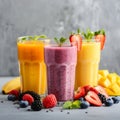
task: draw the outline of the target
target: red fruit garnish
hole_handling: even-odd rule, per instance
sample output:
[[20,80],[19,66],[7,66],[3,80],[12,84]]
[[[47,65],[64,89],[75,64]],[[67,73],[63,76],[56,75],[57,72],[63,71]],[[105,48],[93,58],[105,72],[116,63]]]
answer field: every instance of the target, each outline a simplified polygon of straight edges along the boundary
[[103,50],[106,39],[105,32],[104,30],[100,30],[96,32],[95,33],[95,39],[96,41],[100,41],[101,45],[101,50]]
[[54,94],[50,94],[46,96],[43,100],[43,106],[46,108],[51,108],[56,106],[57,102],[57,100]]
[[74,99],[76,100],[80,98],[80,97],[84,97],[85,95],[85,91],[84,87],[79,87],[74,93]]
[[93,91],[89,91],[85,97],[86,101],[87,101],[91,104],[97,106],[102,106],[102,103],[97,94]]
[[80,35],[80,31],[79,28],[77,32],[79,33],[74,33],[70,35],[69,39],[72,46],[77,46],[78,52],[81,48],[82,44],[82,36]]
[[86,94],[88,92],[91,86],[92,85],[85,85],[84,87]]
[[8,93],[16,96],[16,97],[17,99],[19,95],[19,91],[17,90],[12,90]]
[[94,88],[100,93],[104,95],[105,95],[106,98],[109,98],[109,96],[105,90],[102,86],[99,85]]
[[97,95],[99,92],[99,91],[90,85],[86,85],[85,87],[84,85],[84,88],[86,92],[86,95],[88,91],[94,91]]
[[22,100],[27,101],[28,101],[30,105],[34,102],[34,98],[29,94],[25,94],[24,96],[23,94]]

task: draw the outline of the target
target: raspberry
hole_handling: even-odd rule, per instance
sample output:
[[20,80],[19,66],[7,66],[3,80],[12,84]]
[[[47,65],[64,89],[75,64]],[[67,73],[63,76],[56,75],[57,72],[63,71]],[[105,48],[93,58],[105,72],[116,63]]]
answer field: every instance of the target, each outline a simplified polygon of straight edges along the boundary
[[46,108],[51,108],[56,106],[57,102],[57,100],[54,94],[50,94],[46,96],[43,100],[43,106]]
[[23,95],[22,100],[27,101],[28,101],[30,105],[34,102],[34,98],[29,94],[24,94],[24,97]]
[[23,94],[30,94],[34,99],[35,100],[40,100],[41,99],[39,94],[38,94],[33,91],[26,91],[20,94],[18,100],[19,98],[19,101],[23,99],[21,98],[25,95]]
[[19,91],[17,90],[12,90],[8,93],[16,96],[16,97],[17,99],[19,95]]
[[31,109],[34,111],[40,111],[42,109],[42,105],[40,100],[35,100],[31,105]]

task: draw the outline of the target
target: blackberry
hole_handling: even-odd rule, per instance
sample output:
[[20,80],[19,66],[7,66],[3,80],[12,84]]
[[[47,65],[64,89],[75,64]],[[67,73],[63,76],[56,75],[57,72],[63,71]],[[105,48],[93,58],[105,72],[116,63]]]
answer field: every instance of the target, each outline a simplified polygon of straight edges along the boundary
[[42,108],[42,104],[40,100],[36,100],[32,103],[31,108],[33,111],[40,111]]
[[104,95],[100,93],[98,93],[98,95],[102,103],[105,103],[106,102],[106,98],[105,95]]
[[24,92],[19,95],[19,100],[18,98],[19,101],[23,99],[21,98],[26,94],[30,94],[34,99],[35,100],[40,100],[41,99],[39,94],[38,94],[33,91],[27,91],[25,92]]

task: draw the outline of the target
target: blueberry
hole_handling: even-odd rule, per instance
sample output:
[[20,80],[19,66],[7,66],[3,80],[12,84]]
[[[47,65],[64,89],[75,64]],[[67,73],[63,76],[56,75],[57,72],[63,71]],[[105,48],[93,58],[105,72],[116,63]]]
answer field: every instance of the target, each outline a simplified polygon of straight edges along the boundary
[[9,94],[7,98],[9,101],[15,101],[17,99],[15,95]]
[[86,101],[82,101],[80,105],[80,106],[81,109],[85,109],[89,107],[90,106],[89,102]]
[[106,106],[112,106],[114,103],[112,98],[108,98],[107,100],[106,98],[105,105]]
[[81,97],[79,99],[81,102],[85,100],[83,99],[85,98]]
[[116,97],[112,97],[114,104],[116,104],[120,102],[120,97],[118,96],[114,96]]
[[19,104],[21,108],[25,108],[29,105],[28,101],[23,101],[22,99],[19,103]]

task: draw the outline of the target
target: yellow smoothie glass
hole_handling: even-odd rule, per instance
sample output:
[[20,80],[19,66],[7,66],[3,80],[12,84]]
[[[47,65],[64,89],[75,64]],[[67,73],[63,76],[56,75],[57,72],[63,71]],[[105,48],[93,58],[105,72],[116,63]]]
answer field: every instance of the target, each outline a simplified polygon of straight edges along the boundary
[[76,89],[81,86],[89,85],[94,86],[98,85],[97,84],[98,73],[100,58],[100,51],[101,53],[100,46],[100,42],[99,42],[92,40],[88,42],[84,40],[82,42],[82,46],[81,50],[77,52],[77,60],[76,73],[75,88]]
[[46,80],[46,66],[44,62],[44,42],[41,40],[34,40],[30,39],[28,40],[22,40],[23,37],[19,37],[17,42],[18,54],[19,68],[21,83],[21,91],[24,92],[30,90],[28,91],[33,91],[39,94],[44,95],[46,92],[47,85]]

